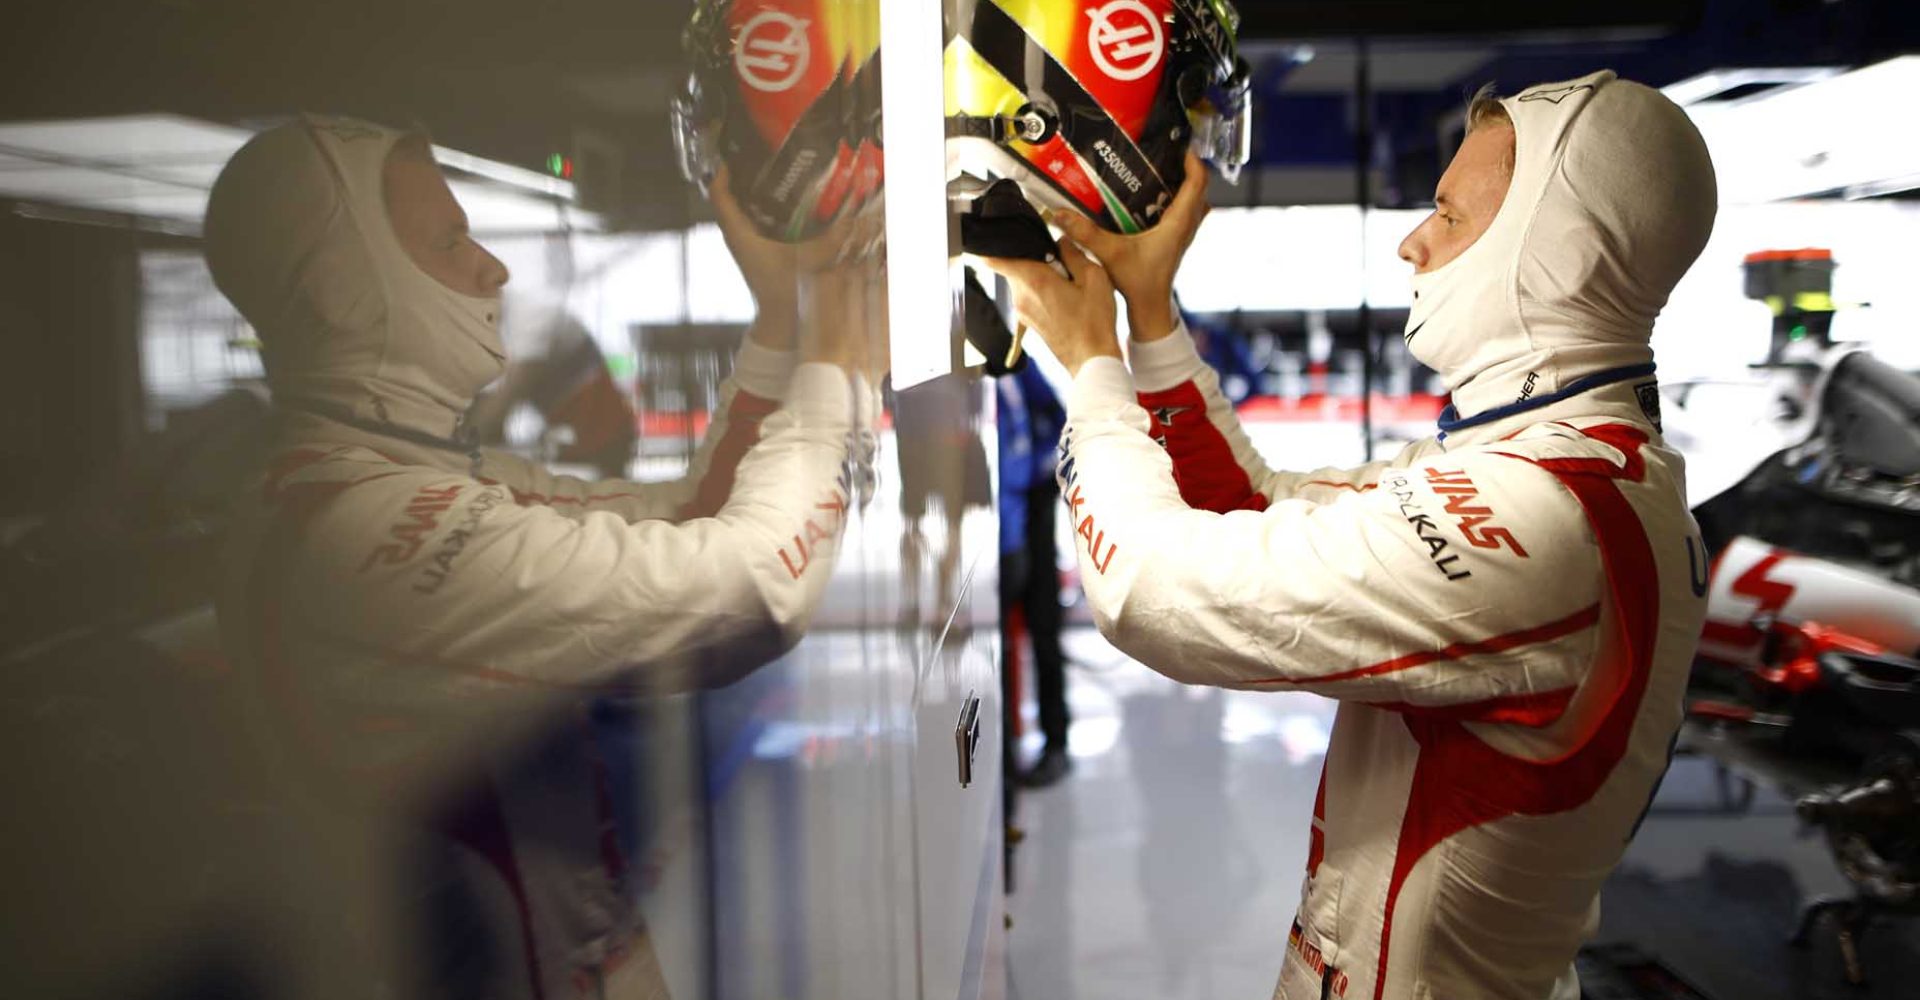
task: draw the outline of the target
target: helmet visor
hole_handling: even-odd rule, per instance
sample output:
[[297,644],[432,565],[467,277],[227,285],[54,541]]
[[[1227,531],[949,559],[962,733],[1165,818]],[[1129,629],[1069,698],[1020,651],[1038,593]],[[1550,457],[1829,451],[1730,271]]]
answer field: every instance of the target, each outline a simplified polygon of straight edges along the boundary
[[1188,104],[1188,116],[1192,126],[1191,147],[1200,158],[1211,164],[1229,180],[1236,179],[1239,171],[1251,158],[1251,126],[1250,71],[1245,61],[1238,61],[1233,75],[1223,83],[1208,87],[1199,99]]
[[708,194],[709,185],[717,169],[718,157],[709,140],[708,116],[699,113],[697,99],[690,94],[683,94],[670,101],[670,124],[679,166],[683,177],[697,185],[703,197]]

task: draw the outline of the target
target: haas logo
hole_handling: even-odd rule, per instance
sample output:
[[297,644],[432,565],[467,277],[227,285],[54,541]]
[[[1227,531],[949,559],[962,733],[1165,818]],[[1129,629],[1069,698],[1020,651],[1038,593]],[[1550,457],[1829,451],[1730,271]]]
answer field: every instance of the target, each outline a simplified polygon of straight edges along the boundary
[[779,11],[765,11],[751,18],[740,31],[734,57],[736,70],[743,83],[756,90],[769,93],[783,92],[794,86],[804,74],[809,64],[810,48],[807,31],[810,22]]
[[1164,27],[1158,17],[1140,0],[1112,0],[1103,6],[1087,12],[1089,19],[1088,46],[1095,64],[1108,76],[1118,81],[1134,81],[1143,78],[1158,66],[1165,52],[1166,41]]

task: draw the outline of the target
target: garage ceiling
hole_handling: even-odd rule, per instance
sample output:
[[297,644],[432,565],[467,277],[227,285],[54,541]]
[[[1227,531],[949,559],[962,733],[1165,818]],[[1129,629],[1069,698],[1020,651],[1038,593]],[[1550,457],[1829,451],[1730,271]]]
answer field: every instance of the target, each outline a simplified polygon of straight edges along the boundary
[[[583,131],[618,160],[623,185],[642,213],[631,225],[677,225],[698,206],[661,203],[663,186],[679,184],[667,135],[666,103],[680,79],[679,35],[691,0],[90,0],[86,3],[13,5],[0,46],[0,122],[170,112],[217,122],[251,124],[301,108],[357,114],[388,122],[428,122],[442,143],[535,169],[556,151],[575,148]],[[1267,166],[1327,169],[1349,149],[1355,37],[1367,35],[1388,157],[1432,159],[1423,148],[1439,115],[1458,104],[1461,87],[1497,78],[1506,87],[1611,65],[1658,84],[1720,65],[1860,64],[1869,49],[1914,43],[1917,5],[1900,0],[1621,0],[1600,4],[1419,0],[1240,0],[1244,34],[1270,88],[1260,94],[1269,120],[1287,122],[1286,142],[1261,142]],[[1317,134],[1322,152],[1296,155],[1295,137]],[[1277,65],[1303,44],[1315,50],[1311,62]]]
[[[1370,85],[1378,92],[1438,91],[1446,88],[1485,66],[1498,55],[1498,50],[1489,46],[1418,48],[1402,45],[1380,45],[1369,48]],[[1329,93],[1348,94],[1353,91],[1359,59],[1356,46],[1343,42],[1334,44],[1312,44],[1296,47],[1297,57],[1311,54],[1311,58],[1288,71],[1278,90],[1287,94]]]
[[1698,22],[1706,5],[1705,0],[1611,0],[1607,3],[1582,4],[1496,0],[1489,2],[1459,2],[1455,0],[1345,0],[1341,2],[1315,2],[1311,0],[1244,0],[1238,4],[1242,19],[1242,35],[1251,38],[1311,39],[1320,37],[1467,36],[1486,38],[1546,32],[1613,30],[1668,32],[1690,28]]

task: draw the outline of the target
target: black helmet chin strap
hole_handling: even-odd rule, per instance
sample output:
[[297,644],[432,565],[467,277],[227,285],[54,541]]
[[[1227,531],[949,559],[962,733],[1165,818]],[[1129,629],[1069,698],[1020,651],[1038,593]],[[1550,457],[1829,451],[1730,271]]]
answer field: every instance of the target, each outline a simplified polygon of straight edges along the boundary
[[[959,32],[983,61],[1030,95],[1037,89],[1065,109],[1066,120],[1054,123],[1061,136],[1139,230],[1145,228],[1171,200],[1172,190],[1139,147],[1060,62],[992,0],[978,0],[959,16]],[[995,117],[958,116],[949,119],[948,133],[987,138],[1003,144],[1013,138],[1028,142],[1027,108],[1020,115]],[[1071,200],[1072,193],[1043,171],[1034,171]],[[1184,140],[1188,124],[1183,120],[1173,126],[1175,140]],[[1128,228],[1111,203],[1108,210],[1122,230]]]
[[1001,145],[1016,140],[1036,144],[1046,142],[1058,133],[1059,124],[1056,118],[1029,104],[1013,115],[975,116],[962,113],[947,117],[946,137],[983,138]]

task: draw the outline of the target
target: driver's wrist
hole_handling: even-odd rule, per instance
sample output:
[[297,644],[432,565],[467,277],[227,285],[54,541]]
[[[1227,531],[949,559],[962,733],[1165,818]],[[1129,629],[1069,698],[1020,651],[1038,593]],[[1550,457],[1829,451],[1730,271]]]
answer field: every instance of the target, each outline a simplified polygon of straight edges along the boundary
[[757,308],[755,317],[749,325],[747,337],[759,346],[773,351],[788,352],[795,350],[798,337],[798,321],[797,308],[790,306],[779,308]]
[[796,288],[787,288],[776,294],[764,294],[757,292],[750,293],[757,315],[797,315],[799,306],[799,296]]
[[1077,376],[1082,367],[1089,361],[1103,357],[1124,360],[1116,343],[1110,342],[1104,344],[1087,346],[1075,352],[1071,357],[1061,358],[1063,366],[1067,368],[1070,377]]
[[1172,334],[1178,326],[1170,292],[1143,297],[1138,303],[1130,299],[1128,303],[1128,317],[1131,339],[1141,342],[1150,342],[1162,339]]

